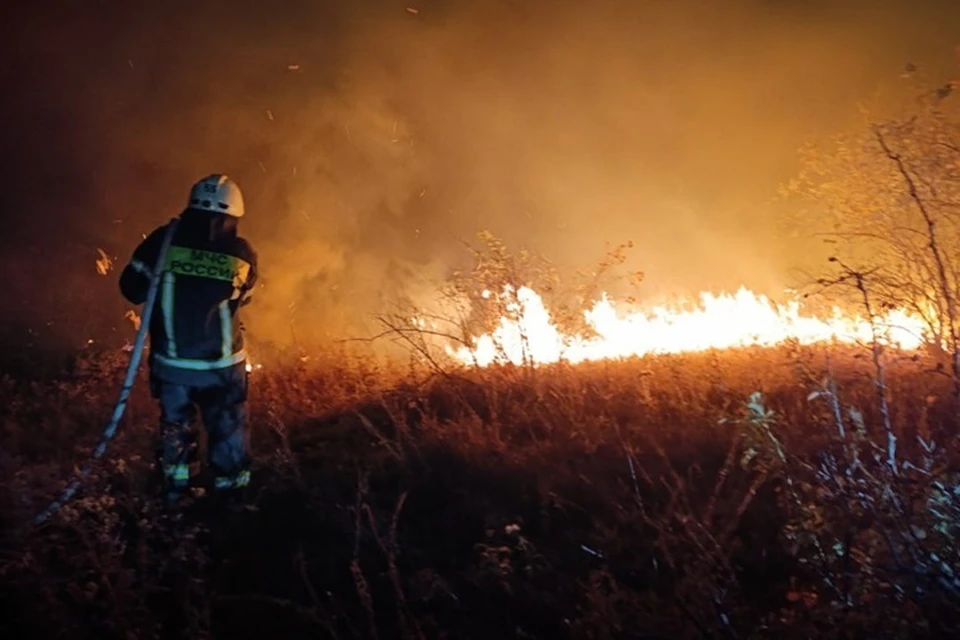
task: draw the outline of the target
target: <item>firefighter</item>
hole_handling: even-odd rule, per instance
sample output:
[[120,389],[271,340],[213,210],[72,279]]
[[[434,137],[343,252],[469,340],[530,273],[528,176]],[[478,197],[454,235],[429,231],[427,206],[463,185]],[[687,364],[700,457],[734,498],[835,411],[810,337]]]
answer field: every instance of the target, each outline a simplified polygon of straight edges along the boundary
[[[150,352],[148,356],[151,394],[159,402],[161,427],[158,460],[164,479],[164,497],[174,505],[189,491],[191,478],[198,468],[195,424],[198,410],[208,437],[207,464],[213,473],[213,493],[231,503],[239,503],[250,480],[250,457],[245,408],[248,390],[247,356],[238,310],[249,303],[257,278],[257,256],[250,244],[238,234],[238,220],[245,214],[242,194],[236,183],[224,174],[212,174],[192,186],[187,206],[181,214],[164,262],[154,311],[149,321]],[[134,305],[145,302],[166,229],[165,225],[150,233],[136,249],[121,274],[119,283],[122,295]]]

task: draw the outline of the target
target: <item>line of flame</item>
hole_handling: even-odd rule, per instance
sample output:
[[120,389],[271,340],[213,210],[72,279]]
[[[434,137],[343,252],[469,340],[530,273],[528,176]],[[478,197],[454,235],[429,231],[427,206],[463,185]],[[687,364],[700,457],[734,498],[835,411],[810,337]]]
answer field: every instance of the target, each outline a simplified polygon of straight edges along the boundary
[[[562,334],[552,319],[540,295],[530,288],[522,287],[516,290],[515,301],[506,307],[511,317],[502,317],[493,332],[475,337],[473,347],[447,348],[448,354],[465,364],[489,365],[493,363],[553,363],[561,360],[573,363],[656,354],[679,353],[752,346],[774,346],[792,339],[806,345],[825,342],[854,343],[871,341],[875,328],[880,330],[879,340],[894,347],[909,350],[919,348],[925,341],[925,323],[918,315],[894,309],[871,322],[861,317],[845,315],[836,307],[826,319],[802,314],[798,300],[779,306],[743,287],[734,294],[700,294],[698,306],[692,310],[659,306],[640,312],[618,312],[617,304],[605,295],[584,313],[587,322],[597,335],[589,338]],[[507,288],[503,294],[509,296],[513,291]]]

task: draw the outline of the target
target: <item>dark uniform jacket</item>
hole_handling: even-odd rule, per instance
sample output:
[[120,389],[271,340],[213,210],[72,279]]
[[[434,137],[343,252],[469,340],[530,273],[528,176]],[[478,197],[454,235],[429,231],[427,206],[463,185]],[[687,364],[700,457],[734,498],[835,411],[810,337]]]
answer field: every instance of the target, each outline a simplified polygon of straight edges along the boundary
[[[149,321],[151,373],[153,377],[178,384],[201,384],[220,374],[243,367],[247,357],[242,326],[238,317],[239,308],[249,303],[257,277],[257,256],[250,244],[236,233],[237,220],[226,215],[187,209],[181,216],[165,260],[153,313]],[[147,298],[151,274],[159,255],[167,226],[155,230],[136,248],[130,261],[121,274],[120,287],[122,293],[132,304],[142,304]]]

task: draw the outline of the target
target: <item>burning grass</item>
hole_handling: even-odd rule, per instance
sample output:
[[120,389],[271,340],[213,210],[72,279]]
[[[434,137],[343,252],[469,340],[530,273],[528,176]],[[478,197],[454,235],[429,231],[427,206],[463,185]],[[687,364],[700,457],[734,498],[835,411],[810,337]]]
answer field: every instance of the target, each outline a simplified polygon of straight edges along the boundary
[[1,381],[0,502],[6,538],[0,562],[0,619],[11,637],[261,637],[265,628],[282,637],[540,638],[841,636],[913,637],[958,631],[960,557],[953,542],[960,523],[950,383],[927,356],[888,361],[886,386],[899,463],[912,462],[892,474],[870,359],[856,352],[782,347],[540,367],[507,366],[442,373],[377,365],[361,360],[269,364],[252,375],[252,412],[256,511],[225,515],[199,505],[176,522],[162,516],[152,496],[151,450],[156,411],[141,381],[110,455],[80,498],[27,538],[13,531],[54,496],[72,467],[87,455],[109,413],[125,361],[114,354],[82,359],[65,379]]

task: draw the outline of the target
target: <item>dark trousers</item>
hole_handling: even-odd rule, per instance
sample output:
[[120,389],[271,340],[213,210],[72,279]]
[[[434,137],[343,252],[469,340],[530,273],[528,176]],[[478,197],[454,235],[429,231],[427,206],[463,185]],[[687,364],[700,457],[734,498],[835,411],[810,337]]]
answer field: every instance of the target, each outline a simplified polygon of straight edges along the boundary
[[208,465],[214,474],[214,489],[229,489],[245,487],[249,482],[249,440],[246,425],[247,380],[245,375],[208,383],[188,384],[157,380],[153,382],[154,395],[159,401],[161,412],[161,445],[159,455],[166,482],[173,490],[184,490],[190,483],[190,466],[197,462],[197,436],[195,426],[198,410],[208,437]]

